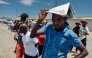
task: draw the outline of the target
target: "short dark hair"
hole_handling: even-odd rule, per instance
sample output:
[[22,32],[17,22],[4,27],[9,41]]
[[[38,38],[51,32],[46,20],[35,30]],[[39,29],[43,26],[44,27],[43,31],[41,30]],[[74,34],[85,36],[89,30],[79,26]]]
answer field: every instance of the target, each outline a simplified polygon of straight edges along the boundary
[[27,17],[28,18],[29,17],[27,13],[25,13],[21,14],[20,18],[21,16],[21,21],[25,21]]
[[27,29],[27,25],[25,24],[21,24],[19,27],[19,28],[26,29]]

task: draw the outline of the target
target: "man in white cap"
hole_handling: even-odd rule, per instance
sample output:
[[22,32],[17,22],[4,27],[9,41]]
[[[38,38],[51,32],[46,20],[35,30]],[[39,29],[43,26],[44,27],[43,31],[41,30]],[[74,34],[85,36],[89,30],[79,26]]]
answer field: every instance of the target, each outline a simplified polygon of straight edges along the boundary
[[54,12],[56,11],[49,12],[52,13],[52,23],[46,25],[39,30],[38,30],[40,23],[44,20],[47,15],[47,11],[48,13],[50,10],[48,11],[46,9],[42,9],[40,12],[38,21],[37,22],[35,26],[32,30],[30,37],[33,38],[37,36],[38,35],[42,34],[42,33],[46,34],[46,38],[44,48],[43,49],[42,58],[67,58],[67,55],[72,45],[76,47],[78,47],[78,48],[80,52],[80,54],[74,57],[77,58],[83,58],[88,55],[88,51],[87,50],[78,38],[76,34],[67,27],[64,23],[65,19],[66,21],[66,16],[61,13],[64,11],[61,10],[60,12],[56,13]]

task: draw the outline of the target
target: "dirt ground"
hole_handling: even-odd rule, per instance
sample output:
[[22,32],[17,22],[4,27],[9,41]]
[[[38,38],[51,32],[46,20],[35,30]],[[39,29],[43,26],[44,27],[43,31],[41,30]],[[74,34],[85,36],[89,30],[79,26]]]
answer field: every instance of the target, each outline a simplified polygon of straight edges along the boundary
[[[0,58],[16,58],[15,55],[15,53],[13,52],[15,48],[16,43],[13,38],[13,37],[15,33],[14,33],[9,30],[8,31],[7,25],[3,24],[0,23]],[[91,34],[87,36],[87,50],[89,51],[89,55],[86,57],[84,58],[92,58],[92,54],[91,56],[92,52],[92,45],[91,47],[92,43],[92,34],[91,36],[92,32],[89,33]],[[68,58],[73,58],[73,55],[72,57],[73,53],[69,53],[68,56]],[[75,50],[74,48],[73,51]]]
[[[13,36],[7,32],[0,28],[0,58],[15,58],[15,53],[13,52],[15,48],[16,43],[13,39]],[[0,25],[0,27],[2,27],[3,29],[4,25]],[[8,29],[7,28],[7,30],[8,30]]]

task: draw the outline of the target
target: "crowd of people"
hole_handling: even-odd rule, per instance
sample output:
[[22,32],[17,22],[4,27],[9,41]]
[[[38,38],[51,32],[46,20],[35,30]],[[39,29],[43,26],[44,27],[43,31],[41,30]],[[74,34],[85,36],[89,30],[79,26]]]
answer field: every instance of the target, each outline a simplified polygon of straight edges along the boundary
[[[16,57],[17,58],[22,58],[24,54],[24,58],[39,58],[37,57],[46,58],[67,58],[67,54],[72,51],[72,48],[73,46],[77,48],[76,49],[75,53],[77,53],[77,55],[73,58],[83,58],[87,56],[88,54],[88,52],[86,48],[86,43],[87,39],[86,35],[89,35],[89,31],[87,26],[88,22],[84,19],[80,21],[74,23],[77,25],[71,30],[69,28],[69,23],[67,21],[67,16],[60,14],[62,15],[55,13],[53,13],[46,9],[42,9],[39,14],[39,19],[37,20],[31,20],[31,21],[27,18],[29,17],[27,13],[24,13],[20,15],[20,19],[16,21],[13,27],[12,26],[12,30],[16,29],[17,31],[17,32],[14,37],[17,42],[15,49]],[[47,20],[45,20],[45,19],[48,13],[51,13],[52,15],[52,20],[51,18],[52,22],[50,23],[49,24]],[[17,38],[16,36],[17,34]],[[77,52],[78,51],[80,52]]]
[[[19,28],[17,30],[20,30],[17,32],[17,35],[16,33],[14,38],[17,42],[15,49],[15,51],[14,51],[16,54],[16,58],[22,58],[24,54],[24,58],[31,58],[29,57],[33,58],[37,57],[36,58],[39,56],[39,58],[42,54],[43,47],[45,40],[45,34],[42,34],[34,38],[34,40],[30,38],[30,34],[32,29],[36,24],[37,20],[28,20],[28,14],[24,13],[20,15],[20,20],[17,20],[13,27],[12,26],[12,30],[16,30],[16,27],[17,28]],[[39,29],[42,27],[47,24],[47,20],[43,20],[43,22],[39,25]]]

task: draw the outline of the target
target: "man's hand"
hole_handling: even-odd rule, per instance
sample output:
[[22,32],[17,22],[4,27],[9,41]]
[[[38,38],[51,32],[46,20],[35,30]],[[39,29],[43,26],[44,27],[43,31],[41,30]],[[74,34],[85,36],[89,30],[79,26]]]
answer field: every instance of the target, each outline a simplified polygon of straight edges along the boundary
[[12,30],[14,30],[18,23],[19,22],[21,21],[19,20],[17,20],[12,28]]
[[32,30],[30,35],[30,39],[31,38],[37,37],[35,36],[45,33],[41,30],[37,31],[39,27],[39,26],[43,20],[44,20],[47,15],[47,11],[49,10],[43,9],[40,11],[39,18],[36,24]]
[[83,35],[90,35],[86,32],[83,32]]
[[41,9],[39,16],[39,20],[42,21],[44,20],[48,13],[46,12],[49,10],[45,9]]

